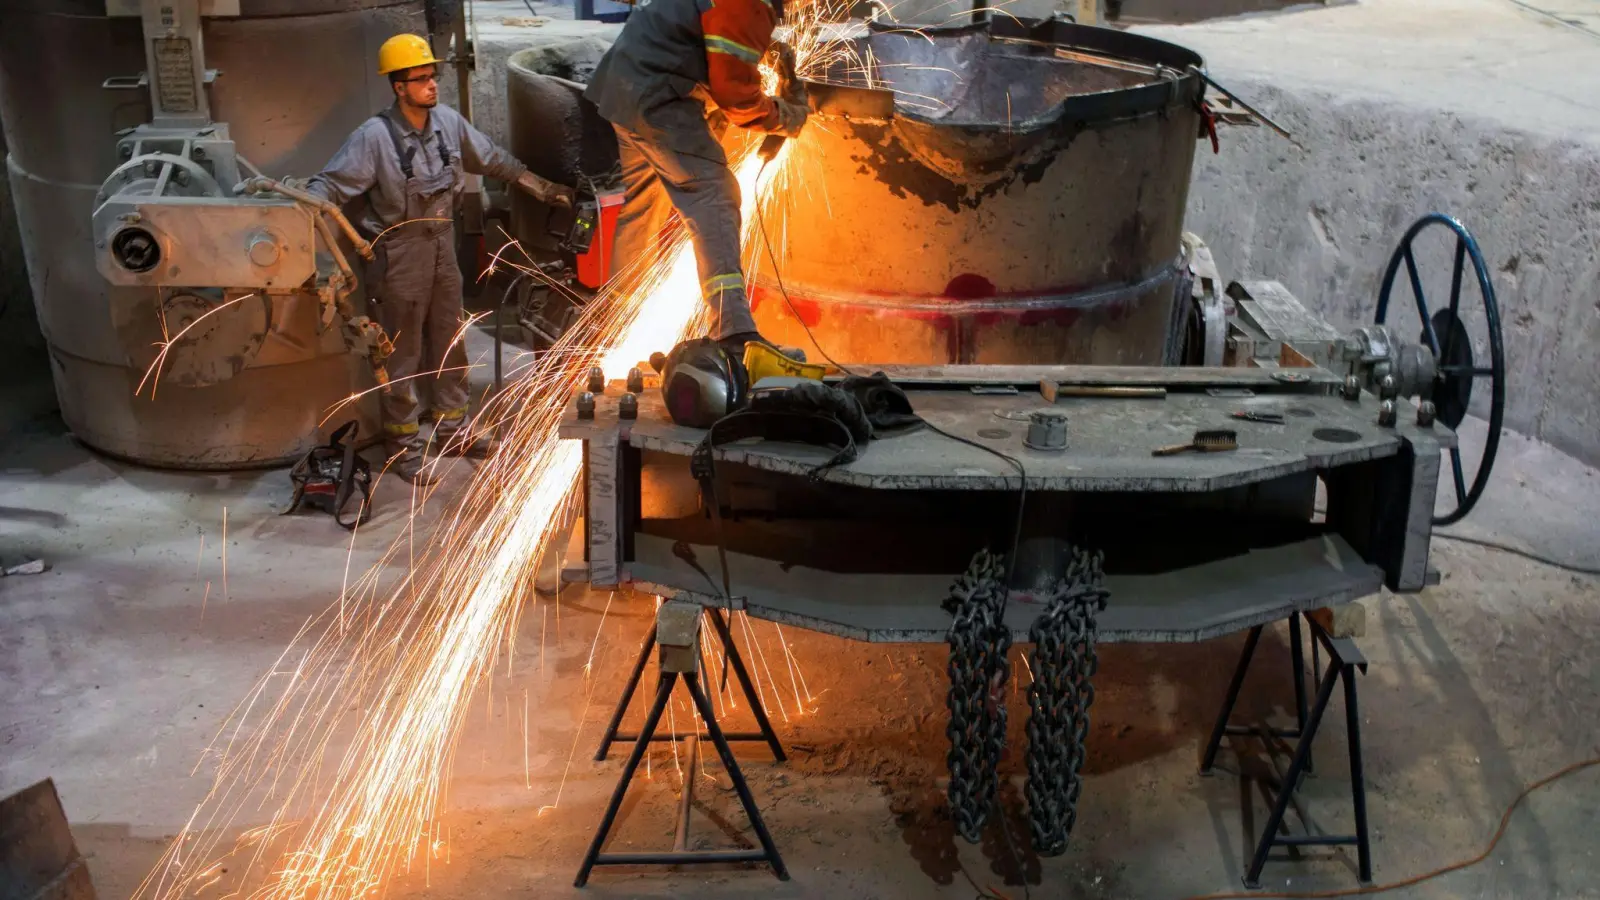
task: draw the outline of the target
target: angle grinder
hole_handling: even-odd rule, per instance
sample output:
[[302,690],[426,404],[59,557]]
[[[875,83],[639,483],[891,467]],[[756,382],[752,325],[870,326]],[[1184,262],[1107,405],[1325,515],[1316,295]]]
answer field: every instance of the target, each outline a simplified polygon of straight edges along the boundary
[[[795,51],[786,43],[779,41],[774,43],[772,51],[773,57],[771,64],[777,74],[778,96],[788,102],[804,105],[808,102],[804,85],[797,73]],[[782,148],[787,139],[786,135],[779,133],[771,133],[764,138],[757,151],[759,158],[766,162],[771,162]]]

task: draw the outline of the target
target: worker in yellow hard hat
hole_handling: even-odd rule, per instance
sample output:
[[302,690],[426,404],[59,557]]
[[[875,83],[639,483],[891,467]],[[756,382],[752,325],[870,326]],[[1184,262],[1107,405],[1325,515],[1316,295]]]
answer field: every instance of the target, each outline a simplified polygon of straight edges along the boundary
[[359,126],[325,168],[306,184],[307,191],[341,205],[360,196],[366,200],[356,225],[375,245],[376,258],[367,271],[367,292],[377,306],[378,319],[395,344],[387,365],[390,381],[381,398],[383,425],[395,470],[412,483],[428,484],[434,480],[424,467],[416,374],[434,371],[432,409],[436,422],[433,445],[441,451],[483,457],[494,450],[493,439],[468,430],[468,383],[464,353],[448,364],[445,357],[463,332],[462,274],[457,264],[453,218],[466,173],[486,175],[511,183],[547,203],[571,206],[574,191],[540,178],[470,124],[457,111],[438,104],[438,63],[426,38],[403,33],[387,40],[378,52],[378,73],[389,76],[395,103]]

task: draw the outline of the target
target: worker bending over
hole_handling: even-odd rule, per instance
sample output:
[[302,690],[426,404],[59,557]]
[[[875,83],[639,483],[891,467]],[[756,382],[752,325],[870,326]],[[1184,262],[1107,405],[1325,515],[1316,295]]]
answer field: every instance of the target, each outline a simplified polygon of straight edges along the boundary
[[675,208],[690,235],[697,259],[702,295],[712,315],[710,335],[736,355],[747,341],[758,339],[742,273],[739,187],[707,116],[718,112],[732,125],[763,132],[797,136],[807,117],[805,103],[763,95],[758,64],[773,45],[773,31],[782,13],[782,0],[655,0],[635,6],[618,38],[599,63],[585,95],[616,128],[626,197],[617,222],[611,274],[648,258]]
[[490,176],[512,183],[544,202],[570,206],[574,192],[534,175],[452,109],[438,104],[437,64],[426,38],[405,33],[387,40],[379,49],[379,73],[389,77],[395,96],[394,105],[361,124],[322,171],[307,182],[306,190],[340,205],[364,195],[366,205],[356,224],[369,240],[382,234],[367,272],[367,291],[377,306],[378,319],[395,346],[386,366],[391,379],[380,398],[388,451],[396,471],[405,479],[424,486],[435,479],[424,471],[416,378],[419,372],[436,371],[433,389],[434,443],[443,451],[483,457],[493,450],[494,442],[487,434],[467,441],[468,383],[464,352],[452,366],[444,362],[463,326],[463,282],[456,255],[453,215],[464,186],[463,172]]

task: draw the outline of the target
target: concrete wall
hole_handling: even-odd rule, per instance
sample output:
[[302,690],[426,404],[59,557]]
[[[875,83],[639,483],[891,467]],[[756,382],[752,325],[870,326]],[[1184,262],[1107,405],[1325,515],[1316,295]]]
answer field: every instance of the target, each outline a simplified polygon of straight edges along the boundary
[[[1253,276],[1276,278],[1337,326],[1371,322],[1382,273],[1399,238],[1412,221],[1433,210],[1456,216],[1476,235],[1488,263],[1501,310],[1509,372],[1506,426],[1545,441],[1591,464],[1600,464],[1600,146],[1580,141],[1564,141],[1446,113],[1372,100],[1349,101],[1314,89],[1283,90],[1266,83],[1237,79],[1229,84],[1290,129],[1310,151],[1304,154],[1265,129],[1224,129],[1222,154],[1198,156],[1187,225],[1211,244],[1226,278]],[[1419,245],[1426,293],[1434,307],[1448,303],[1452,244],[1439,235]],[[1394,295],[1406,334],[1419,334],[1409,289],[1401,285]],[[1476,287],[1462,290],[1468,330],[1479,330]],[[1473,412],[1485,414],[1485,389],[1475,392]],[[1487,347],[1477,345],[1477,359],[1487,359]]]

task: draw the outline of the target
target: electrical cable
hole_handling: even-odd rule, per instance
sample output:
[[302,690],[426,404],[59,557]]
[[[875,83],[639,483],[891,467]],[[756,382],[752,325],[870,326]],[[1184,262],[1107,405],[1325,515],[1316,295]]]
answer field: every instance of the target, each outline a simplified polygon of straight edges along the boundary
[[1578,771],[1600,765],[1600,757],[1594,757],[1567,766],[1527,786],[1505,809],[1496,831],[1486,847],[1474,857],[1449,864],[1409,878],[1383,884],[1348,889],[1312,892],[1263,892],[1259,890],[1192,895],[1184,900],[1294,900],[1317,900],[1378,894],[1416,885],[1481,863],[1493,852],[1505,834],[1511,817],[1520,804],[1533,792]]
[[[1010,590],[1023,528],[1027,491],[1025,466],[1020,460],[997,449],[949,432],[919,416],[927,428],[948,439],[973,447],[997,457],[1016,469],[1019,476],[1016,517],[1009,551],[1006,555],[1006,604],[1009,604]],[[758,200],[754,205],[758,229],[781,296],[795,321],[799,322],[812,344],[825,359],[836,368],[848,375],[860,377],[857,373],[832,358],[823,347],[792,303],[782,279],[779,265],[768,235],[761,204]],[[1003,815],[999,818],[1002,834],[1013,863],[1022,869],[1021,856]],[[771,159],[763,159],[757,174],[758,184]],[[1025,900],[1032,897],[1024,877],[1023,889]],[[1005,897],[991,888],[989,892],[1000,898]]]
[[1489,540],[1444,532],[1434,532],[1434,536],[1447,540],[1474,545],[1519,556],[1538,563],[1573,573],[1592,576],[1600,576],[1600,568],[1588,567],[1561,561],[1510,545]]
[[[809,326],[798,313],[789,296],[781,276],[780,268],[768,236],[760,200],[753,204],[759,231],[781,295],[793,318],[798,322],[820,354],[833,366],[848,375],[859,377],[859,373],[853,371],[831,357],[816,338]],[[771,160],[764,158],[755,178],[758,185]]]

